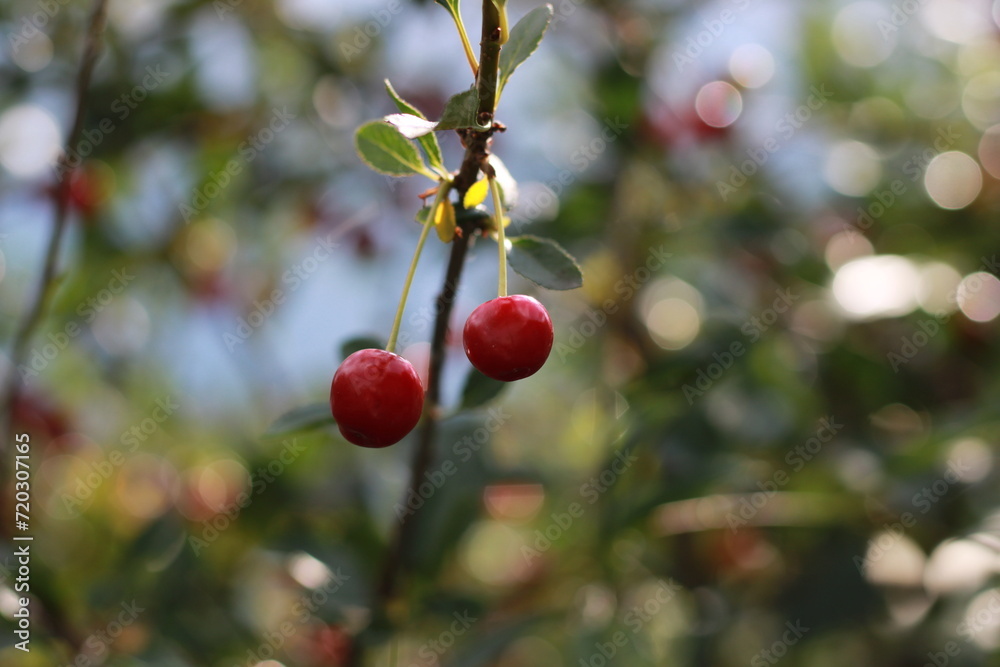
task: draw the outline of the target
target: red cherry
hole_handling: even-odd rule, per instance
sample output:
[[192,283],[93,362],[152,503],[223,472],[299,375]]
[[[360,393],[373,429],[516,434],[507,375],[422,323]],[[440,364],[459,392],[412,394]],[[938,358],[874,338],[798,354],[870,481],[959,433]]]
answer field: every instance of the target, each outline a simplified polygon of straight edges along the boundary
[[553,343],[553,327],[546,309],[534,298],[522,294],[497,298],[482,304],[474,310],[466,322],[463,333],[464,348],[472,365],[484,374],[494,379],[507,382],[525,378],[537,372],[546,361]]
[[364,349],[351,354],[336,371],[332,382],[330,400],[333,415],[343,436],[352,443],[363,447],[374,448],[387,447],[399,441],[415,427],[422,414],[424,391],[418,374],[409,362],[396,354],[380,349]]

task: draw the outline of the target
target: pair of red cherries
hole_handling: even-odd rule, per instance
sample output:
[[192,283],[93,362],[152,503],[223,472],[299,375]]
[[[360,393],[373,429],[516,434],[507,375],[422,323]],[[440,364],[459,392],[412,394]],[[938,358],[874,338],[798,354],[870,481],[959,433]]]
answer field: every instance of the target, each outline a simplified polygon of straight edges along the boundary
[[[330,400],[333,415],[343,436],[350,442],[363,447],[380,448],[395,444],[415,427],[423,412],[424,392],[419,376],[409,361],[391,352],[379,349],[364,349],[350,355],[337,370],[332,381]],[[522,295],[497,297],[477,307],[467,320],[463,332],[464,350],[473,366],[488,377],[507,382],[523,379],[537,372],[546,361],[553,343],[553,327],[546,309],[534,298]]]

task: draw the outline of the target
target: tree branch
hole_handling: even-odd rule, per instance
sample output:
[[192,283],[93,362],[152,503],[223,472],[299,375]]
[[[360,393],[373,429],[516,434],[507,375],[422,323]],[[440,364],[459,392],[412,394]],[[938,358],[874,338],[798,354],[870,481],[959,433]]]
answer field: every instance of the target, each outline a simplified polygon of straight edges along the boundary
[[[436,301],[436,315],[431,347],[425,415],[412,465],[408,492],[416,492],[433,458],[433,446],[440,417],[440,389],[441,373],[445,357],[447,331],[468,248],[474,234],[486,225],[482,218],[462,215],[461,203],[467,190],[478,178],[480,171],[489,168],[487,161],[491,139],[498,126],[492,125],[489,131],[459,131],[466,152],[453,186],[458,195],[460,234],[454,239],[442,289]],[[493,121],[499,69],[500,39],[500,15],[492,0],[483,0],[483,19],[480,64],[477,79],[479,124],[484,125]],[[385,614],[398,593],[400,580],[406,568],[405,557],[412,552],[416,531],[415,515],[410,514],[403,517],[393,534],[376,589],[378,612]],[[353,665],[361,664],[361,647],[356,647],[351,661]]]
[[[21,388],[19,369],[25,362],[32,337],[46,315],[54,288],[58,260],[69,217],[69,189],[72,171],[71,156],[81,137],[93,70],[101,50],[106,19],[106,0],[95,0],[85,38],[83,53],[75,84],[75,103],[72,121],[62,153],[57,161],[55,173],[56,181],[52,194],[54,209],[53,229],[47,245],[42,271],[34,299],[13,338],[8,373],[0,399],[4,423],[0,423],[0,435],[13,435],[13,409]],[[71,660],[80,651],[84,640],[71,625],[68,616],[55,598],[47,591],[37,591],[32,594],[34,605],[49,633],[67,643]],[[0,492],[6,491],[7,462],[5,456],[0,466]],[[8,438],[4,437],[0,445],[0,454],[6,454]],[[0,532],[6,538],[10,538],[5,529]]]
[[[417,490],[432,460],[433,444],[436,435],[440,409],[440,376],[444,361],[446,336],[451,313],[464,265],[470,239],[474,230],[463,227],[462,234],[454,239],[443,287],[436,301],[436,316],[431,348],[427,393],[425,397],[426,417],[422,425],[411,469],[409,490]],[[395,597],[399,578],[404,568],[404,557],[410,550],[415,534],[414,514],[406,514],[402,519],[395,532],[386,558],[384,562],[377,591],[378,598],[384,609]]]
[[[478,121],[482,126],[493,122],[499,73],[499,59],[501,48],[500,15],[492,0],[484,0],[480,65],[477,78],[477,88],[479,101],[478,114]],[[488,167],[486,162],[493,133],[500,128],[496,125],[491,125],[489,131],[480,132],[471,130],[459,132],[466,150],[464,161],[455,179],[455,188],[461,202],[466,192],[476,181],[481,170]]]
[[[74,115],[64,148],[56,166],[56,185],[52,191],[53,203],[55,208],[53,229],[47,245],[42,272],[34,299],[12,341],[9,370],[2,396],[3,413],[7,422],[2,432],[9,433],[13,425],[13,407],[20,389],[19,368],[25,363],[29,345],[36,329],[42,322],[47,311],[53,290],[59,256],[69,217],[69,189],[72,171],[71,156],[82,132],[92,74],[103,43],[102,38],[106,21],[106,10],[107,0],[96,0],[89,21],[82,58],[76,81]],[[6,450],[6,440],[0,445],[0,453]]]

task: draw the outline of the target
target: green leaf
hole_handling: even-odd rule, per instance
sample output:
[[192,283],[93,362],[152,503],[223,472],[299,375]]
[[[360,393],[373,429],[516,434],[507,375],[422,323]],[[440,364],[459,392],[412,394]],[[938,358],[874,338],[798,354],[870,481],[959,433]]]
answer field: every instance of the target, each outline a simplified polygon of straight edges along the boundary
[[510,38],[500,54],[499,71],[498,97],[512,74],[538,47],[548,27],[553,16],[553,9],[551,5],[536,8],[525,15],[511,30]]
[[454,16],[459,15],[460,11],[460,0],[435,0],[436,3],[442,6],[446,9]]
[[461,409],[465,410],[478,407],[490,401],[500,394],[507,383],[487,377],[476,369],[472,369],[468,375],[462,395]]
[[182,522],[174,515],[168,513],[149,523],[128,547],[125,553],[125,560],[132,564],[145,562],[145,566],[155,572],[159,572],[167,568],[181,552],[187,541],[188,535]]
[[423,113],[413,105],[405,100],[397,93],[389,80],[385,78],[384,82],[387,92],[401,113],[411,114],[423,119],[426,119],[426,115]]
[[393,126],[382,121],[373,121],[360,126],[355,135],[355,143],[358,154],[367,165],[378,172],[392,176],[403,177],[415,174],[421,174],[436,180],[437,178],[425,165],[416,147]]
[[385,349],[385,341],[379,339],[371,336],[359,336],[347,340],[341,344],[340,351],[342,359],[345,359],[352,354],[363,349]]
[[532,236],[509,237],[512,247],[507,255],[510,266],[520,275],[545,288],[555,290],[568,290],[580,287],[583,283],[582,272],[575,259],[555,241]]
[[415,220],[422,226],[426,224],[429,217],[432,211],[431,206],[424,206],[418,210],[415,216]]
[[479,102],[477,90],[473,88],[458,94],[449,99],[443,112],[441,120],[436,127],[436,131],[449,130],[464,128],[469,128],[479,130],[489,129],[479,124],[477,118]]
[[263,439],[275,439],[298,433],[317,430],[335,424],[329,403],[318,403],[294,409],[278,418],[264,434]]
[[[431,167],[444,173],[447,171],[444,165],[442,152],[438,141],[435,135],[432,133],[420,137],[418,140],[425,152],[430,163]],[[422,119],[426,120],[426,116],[417,108],[399,96],[387,78],[385,84],[387,92],[401,113],[406,114],[410,114]]]

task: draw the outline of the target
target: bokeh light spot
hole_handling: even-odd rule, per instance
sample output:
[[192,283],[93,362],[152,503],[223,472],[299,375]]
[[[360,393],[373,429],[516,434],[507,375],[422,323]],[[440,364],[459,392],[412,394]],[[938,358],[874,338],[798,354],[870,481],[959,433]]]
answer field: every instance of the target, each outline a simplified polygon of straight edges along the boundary
[[219,271],[225,267],[236,252],[237,239],[234,231],[231,226],[220,220],[213,218],[208,218],[192,224],[187,230],[184,239],[184,258],[191,268],[197,272],[212,273]]
[[993,573],[997,572],[1000,559],[995,551],[985,545],[966,539],[948,540],[937,546],[931,554],[926,570],[924,583],[929,591],[937,595],[961,592],[972,592],[984,584]]
[[978,148],[978,156],[981,163],[985,170],[995,179],[1000,179],[1000,124],[993,126],[986,130],[981,139]]
[[848,229],[833,235],[827,243],[824,254],[826,262],[830,269],[835,271],[848,262],[855,259],[873,255],[874,249],[870,241],[861,233],[853,229]]
[[962,109],[969,121],[980,130],[984,130],[1000,121],[1000,71],[991,71],[974,76],[966,85],[962,94]]
[[289,558],[288,565],[289,574],[300,584],[305,587],[314,589],[324,585],[333,579],[333,573],[325,564],[308,553],[299,551],[295,553]]
[[768,49],[756,43],[749,43],[741,46],[734,50],[729,61],[729,70],[734,80],[742,86],[752,89],[762,87],[772,79],[775,71],[775,64],[774,57]]
[[833,294],[838,304],[851,319],[863,320],[904,315],[917,308],[917,289],[920,277],[916,266],[906,258],[893,255],[879,255],[854,260],[844,265],[836,272],[833,283]]
[[954,312],[957,308],[955,296],[962,278],[961,274],[951,265],[940,262],[932,262],[920,267],[920,283],[917,294],[919,306],[928,313],[936,315],[945,315]]
[[53,58],[54,46],[50,38],[42,32],[36,32],[27,42],[20,44],[18,48],[11,50],[11,57],[15,64],[26,72],[31,73],[37,72],[49,65]]
[[874,149],[864,143],[856,141],[844,141],[835,145],[829,152],[824,167],[824,178],[835,191],[848,196],[860,197],[865,195],[877,186],[882,176],[882,168],[879,156]]
[[965,437],[954,441],[948,446],[947,460],[957,464],[949,468],[962,483],[973,484],[983,481],[992,471],[994,463],[994,454],[990,447],[983,439],[976,437]]
[[514,529],[502,523],[494,521],[481,521],[470,528],[466,535],[461,549],[462,561],[469,573],[484,583],[499,586],[509,585],[523,579],[529,572],[527,563],[521,552],[521,548],[526,542]]
[[980,0],[929,0],[923,8],[921,16],[925,28],[932,34],[941,39],[959,44],[968,44],[987,34],[989,30],[987,8]]
[[972,321],[983,323],[992,321],[1000,315],[1000,279],[988,272],[977,272],[965,277],[959,286],[957,295],[959,308]]
[[197,490],[203,504],[216,512],[224,512],[232,510],[237,501],[239,494],[249,488],[250,482],[250,474],[242,464],[232,459],[222,459],[204,467],[197,478]]
[[742,97],[739,91],[729,83],[722,81],[714,81],[703,86],[699,91],[695,100],[695,109],[699,117],[709,126],[720,128],[729,126],[738,119],[742,111]]
[[52,167],[60,153],[61,133],[55,120],[49,112],[39,106],[26,104],[12,107],[0,116],[0,163],[14,176],[28,178],[39,176]]
[[922,583],[926,558],[919,546],[908,537],[889,531],[883,531],[872,537],[869,542],[865,560],[866,564],[864,572],[866,579],[874,584],[884,586],[914,586]]
[[983,184],[982,173],[978,164],[971,156],[959,151],[949,151],[936,156],[929,163],[924,176],[924,185],[928,195],[935,204],[944,209],[952,210],[964,208],[973,202],[979,195]]
[[994,588],[985,591],[976,596],[968,605],[962,625],[971,630],[968,634],[974,643],[980,648],[987,651],[993,651],[1000,647],[1000,615],[996,611],[1000,603],[1000,589]]
[[689,302],[679,298],[668,298],[658,302],[652,306],[646,320],[646,325],[654,341],[661,347],[668,350],[676,350],[684,348],[696,338],[701,326],[701,320],[697,309]]
[[492,518],[502,521],[523,522],[531,519],[536,515],[543,505],[545,498],[544,488],[539,484],[495,484],[486,486],[483,492],[484,505]]
[[172,465],[159,457],[151,454],[135,454],[123,464],[118,476],[116,488],[119,507],[136,518],[147,519],[156,518],[168,510],[172,503],[177,490],[177,475]]
[[834,21],[832,31],[833,44],[839,56],[848,64],[865,68],[872,67],[881,63],[892,54],[896,44],[894,33],[883,34],[878,24],[887,18],[887,10],[880,4],[865,1],[852,4],[842,9],[837,15]]
[[674,350],[683,348],[694,340],[700,330],[704,309],[704,300],[699,291],[691,285],[675,277],[669,276],[655,280],[640,294],[639,305],[641,316],[652,338],[664,349]]

